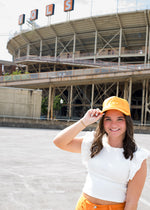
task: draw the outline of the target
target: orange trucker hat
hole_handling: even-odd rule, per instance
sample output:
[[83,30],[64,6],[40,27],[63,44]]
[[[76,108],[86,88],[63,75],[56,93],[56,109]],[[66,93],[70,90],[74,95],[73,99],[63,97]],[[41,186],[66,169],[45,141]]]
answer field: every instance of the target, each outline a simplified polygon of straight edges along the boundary
[[117,97],[118,96],[114,96],[110,97],[104,100],[103,105],[102,113],[109,110],[117,110],[123,113],[128,116],[131,116],[129,104],[125,99]]

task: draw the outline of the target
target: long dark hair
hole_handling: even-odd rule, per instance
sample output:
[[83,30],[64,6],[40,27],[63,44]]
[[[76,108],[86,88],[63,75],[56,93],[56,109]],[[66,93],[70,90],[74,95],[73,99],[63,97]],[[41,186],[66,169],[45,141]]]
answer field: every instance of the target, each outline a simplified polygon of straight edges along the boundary
[[[137,150],[137,147],[133,137],[134,132],[133,129],[133,123],[131,117],[125,115],[126,125],[126,132],[125,137],[123,141],[123,154],[126,159],[130,158],[131,161],[133,157],[133,153]],[[103,147],[102,139],[104,135],[105,134],[106,134],[104,127],[104,115],[103,115],[96,129],[94,139],[90,149],[91,153],[90,155],[91,157],[92,158],[101,151]]]

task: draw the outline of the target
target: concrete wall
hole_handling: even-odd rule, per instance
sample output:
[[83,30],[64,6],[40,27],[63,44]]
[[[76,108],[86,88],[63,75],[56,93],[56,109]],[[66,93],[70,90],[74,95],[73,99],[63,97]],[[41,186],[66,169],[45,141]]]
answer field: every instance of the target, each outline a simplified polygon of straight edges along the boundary
[[41,112],[42,90],[21,89],[19,88],[12,88],[0,87],[0,115],[2,116],[6,116],[25,117],[40,118]]
[[[71,125],[77,121],[70,121],[54,120],[50,120],[32,119],[27,119],[19,118],[21,119],[16,118],[6,117],[0,117],[0,127],[10,127],[27,128],[31,128],[48,129],[60,129],[60,130],[65,128]],[[147,126],[135,125],[134,128],[134,133],[141,133],[150,134],[150,127],[148,124]],[[84,129],[86,131],[92,131],[96,129],[97,123],[95,123],[89,126]]]

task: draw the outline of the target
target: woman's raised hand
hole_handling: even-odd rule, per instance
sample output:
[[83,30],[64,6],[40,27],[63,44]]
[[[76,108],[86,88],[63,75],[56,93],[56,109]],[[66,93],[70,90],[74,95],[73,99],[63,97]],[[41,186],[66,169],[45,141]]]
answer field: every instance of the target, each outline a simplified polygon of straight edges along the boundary
[[86,114],[80,120],[75,123],[74,123],[57,134],[53,141],[56,146],[64,150],[72,152],[80,153],[81,151],[81,146],[83,139],[83,137],[77,137],[77,136],[79,133],[81,131],[87,126],[97,121],[102,117],[103,113],[98,109],[91,109],[86,112]]
[[83,117],[82,119],[81,119],[85,126],[87,126],[97,121],[101,118],[103,114],[100,109],[96,108],[98,109],[89,109]]

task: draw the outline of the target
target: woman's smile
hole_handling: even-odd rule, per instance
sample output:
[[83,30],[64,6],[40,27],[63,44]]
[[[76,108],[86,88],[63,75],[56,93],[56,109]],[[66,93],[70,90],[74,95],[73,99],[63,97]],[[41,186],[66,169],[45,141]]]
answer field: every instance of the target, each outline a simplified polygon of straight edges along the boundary
[[109,129],[113,132],[116,132],[120,130],[121,129],[118,128],[114,129]]

